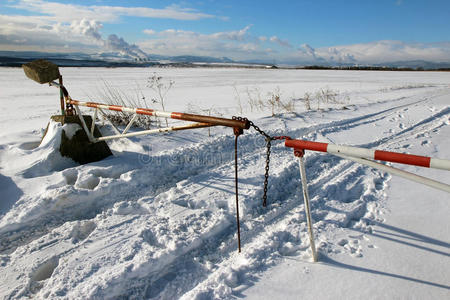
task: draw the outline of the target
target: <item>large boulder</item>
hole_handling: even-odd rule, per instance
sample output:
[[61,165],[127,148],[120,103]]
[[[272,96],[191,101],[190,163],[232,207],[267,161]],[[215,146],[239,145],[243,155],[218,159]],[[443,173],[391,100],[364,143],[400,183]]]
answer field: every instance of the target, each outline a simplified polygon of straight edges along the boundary
[[[71,128],[70,132],[66,132],[66,130],[62,130],[60,149],[59,149],[62,156],[68,157],[81,164],[84,164],[101,160],[113,154],[106,143],[107,142],[102,141],[94,143],[90,142],[86,133],[82,128],[81,122],[78,116],[55,115],[50,118],[54,121],[63,124],[61,125],[69,124],[73,124],[76,126],[63,126],[66,128]],[[88,128],[91,128],[92,120],[91,116],[83,116],[83,117]],[[100,137],[102,136],[96,125],[95,127],[94,132],[94,137]]]
[[50,82],[54,80],[59,79],[60,75],[58,66],[48,61],[41,59],[39,59],[26,64],[22,65],[22,67],[27,77],[41,84]]

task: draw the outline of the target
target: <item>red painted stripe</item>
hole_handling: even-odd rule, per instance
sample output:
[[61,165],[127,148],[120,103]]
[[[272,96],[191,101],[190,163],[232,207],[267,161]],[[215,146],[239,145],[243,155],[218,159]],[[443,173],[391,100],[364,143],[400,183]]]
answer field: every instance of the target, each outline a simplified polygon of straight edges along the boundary
[[98,103],[92,102],[87,102],[86,105],[87,107],[91,107],[95,108],[98,107]]
[[375,150],[374,160],[379,160],[392,162],[406,164],[419,166],[426,167],[430,167],[430,163],[431,159],[430,157],[421,156],[392,152],[379,150]]
[[174,119],[182,119],[183,117],[183,113],[173,112],[171,114],[171,118]]
[[328,143],[315,142],[300,140],[294,140],[286,139],[285,144],[286,147],[290,147],[298,149],[307,150],[318,151],[323,152],[327,152]]
[[137,114],[147,115],[152,116],[154,111],[153,109],[139,108],[137,108],[136,111]]
[[114,105],[109,105],[109,110],[118,111],[122,111],[122,106]]

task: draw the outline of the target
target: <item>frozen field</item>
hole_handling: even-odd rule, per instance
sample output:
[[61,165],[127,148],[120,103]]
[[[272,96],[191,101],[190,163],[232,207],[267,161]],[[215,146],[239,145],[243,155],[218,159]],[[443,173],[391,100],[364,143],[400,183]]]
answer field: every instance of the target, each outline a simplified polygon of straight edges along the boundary
[[[403,179],[326,154],[310,152],[305,155],[319,263],[311,263],[298,164],[291,151],[280,142],[273,141],[267,207],[262,207],[265,154],[265,139],[251,128],[239,138],[239,182],[242,252],[237,254],[234,187],[234,137],[230,128],[206,129],[140,137],[109,142],[115,155],[102,161],[81,166],[59,154],[59,135],[64,128],[54,122],[42,144],[37,147],[51,115],[58,113],[58,90],[28,80],[21,69],[0,68],[0,286],[0,296],[6,299],[33,297],[40,299],[124,299],[221,299],[246,297],[253,299],[450,299],[450,195]],[[167,110],[224,116],[245,116],[271,135],[283,135],[328,143],[345,144],[450,159],[450,72],[383,72],[227,69],[152,69],[60,68],[72,99],[103,102],[105,83],[127,95],[138,95],[149,103],[157,94],[145,85],[153,73],[175,82],[165,97]],[[450,172],[409,166],[400,168],[450,184]],[[271,117],[271,108],[256,104],[260,100],[264,102],[275,95],[295,106],[289,112],[279,107]],[[309,94],[312,110],[306,110],[305,101]]]

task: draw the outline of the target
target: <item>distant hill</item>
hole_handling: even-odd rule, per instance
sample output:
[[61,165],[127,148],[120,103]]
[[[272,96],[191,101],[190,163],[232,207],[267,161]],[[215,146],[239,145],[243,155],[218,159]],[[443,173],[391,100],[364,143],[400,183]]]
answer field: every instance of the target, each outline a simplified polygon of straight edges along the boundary
[[181,62],[183,66],[190,63],[233,63],[234,61],[226,57],[218,58],[203,56],[171,56],[149,55],[147,59],[138,59],[117,55],[113,53],[102,53],[91,55],[80,53],[52,53],[25,51],[24,52],[6,51],[0,51],[0,66],[19,67],[23,64],[36,59],[44,58],[62,67],[145,67],[159,65],[176,65]]
[[[147,55],[147,58],[135,58],[118,53],[109,52],[93,54],[79,53],[51,53],[27,51],[0,51],[0,66],[19,67],[23,64],[36,59],[44,58],[62,67],[138,67],[161,66],[192,67],[207,66],[211,63],[211,66],[250,67],[260,68],[266,66],[271,66],[276,64],[266,62],[262,60],[235,61],[226,57],[219,58],[207,56],[195,56],[189,55],[177,56]],[[444,62],[438,63],[419,60],[412,61],[399,61],[386,63],[370,64],[333,64],[325,62],[307,64],[307,63],[297,66],[293,64],[283,66],[286,68],[317,69],[366,70],[409,70],[413,71],[420,70],[450,70],[450,62]]]

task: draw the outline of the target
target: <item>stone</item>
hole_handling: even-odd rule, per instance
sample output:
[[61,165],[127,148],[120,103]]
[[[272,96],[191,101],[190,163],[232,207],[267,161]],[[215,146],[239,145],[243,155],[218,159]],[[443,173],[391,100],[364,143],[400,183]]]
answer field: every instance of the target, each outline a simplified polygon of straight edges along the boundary
[[57,65],[43,59],[39,59],[26,64],[23,64],[22,67],[27,77],[37,82],[42,84],[44,83],[48,83],[54,80],[59,79],[60,75],[59,69]]
[[[87,135],[83,129],[79,129],[70,139],[63,130],[62,132],[60,150],[61,155],[68,157],[81,164],[84,164],[101,160],[113,154],[105,141],[93,143],[90,142]],[[82,127],[81,122],[78,116],[55,115],[50,118],[54,121],[62,124],[75,123]],[[91,116],[84,115],[83,117],[88,128],[90,129],[92,122]],[[102,136],[96,125],[94,128],[94,137],[100,137]]]

